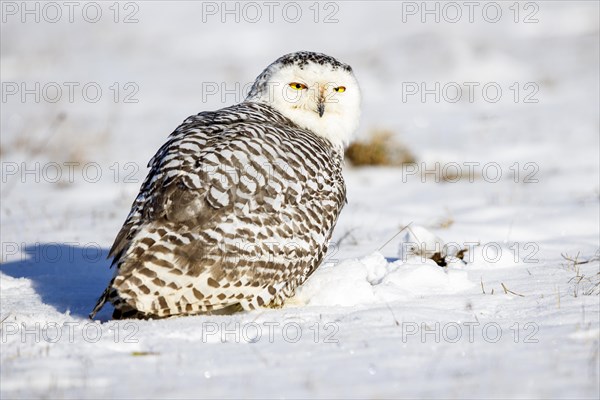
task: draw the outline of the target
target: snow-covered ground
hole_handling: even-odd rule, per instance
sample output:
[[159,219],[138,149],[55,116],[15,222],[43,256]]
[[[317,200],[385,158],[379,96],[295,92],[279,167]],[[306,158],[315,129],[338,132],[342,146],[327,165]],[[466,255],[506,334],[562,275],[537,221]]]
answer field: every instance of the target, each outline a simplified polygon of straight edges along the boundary
[[[597,398],[599,391],[599,261],[600,236],[599,6],[597,2],[456,2],[352,2],[244,3],[151,1],[82,3],[27,3],[2,1],[1,48],[2,109],[0,122],[2,167],[0,297],[1,343],[0,393],[2,398],[131,398],[266,397]],[[105,257],[146,172],[145,164],[175,126],[188,115],[238,102],[254,77],[279,55],[302,49],[325,52],[353,65],[363,91],[363,115],[358,138],[380,129],[390,131],[417,157],[417,166],[345,168],[349,203],[343,211],[326,261],[284,309],[256,311],[229,316],[203,316],[155,321],[110,321],[107,309],[94,324],[85,318],[111,274]],[[454,248],[467,248],[465,264],[455,259],[444,269],[421,257],[404,257],[410,242],[423,242],[433,234]]]

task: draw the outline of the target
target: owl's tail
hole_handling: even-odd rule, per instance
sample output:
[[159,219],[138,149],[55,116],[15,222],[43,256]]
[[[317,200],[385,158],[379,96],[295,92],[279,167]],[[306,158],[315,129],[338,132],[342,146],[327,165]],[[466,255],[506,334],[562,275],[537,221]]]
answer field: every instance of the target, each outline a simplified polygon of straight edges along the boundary
[[95,306],[92,311],[89,315],[89,319],[93,320],[95,316],[103,307],[108,300],[111,291],[114,278],[113,278],[107,287],[99,298]]
[[89,315],[89,319],[93,320],[98,312],[100,311],[107,302],[113,303],[114,309],[112,318],[116,320],[123,319],[153,319],[158,317],[152,315],[143,313],[125,303],[118,296],[117,292],[113,287],[114,278],[113,278],[98,300],[92,311]]

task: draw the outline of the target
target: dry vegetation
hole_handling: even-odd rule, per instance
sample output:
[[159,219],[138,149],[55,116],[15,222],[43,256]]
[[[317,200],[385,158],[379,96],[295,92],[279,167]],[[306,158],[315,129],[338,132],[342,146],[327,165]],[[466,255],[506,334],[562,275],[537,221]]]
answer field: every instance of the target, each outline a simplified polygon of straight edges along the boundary
[[349,146],[345,154],[347,159],[355,166],[401,166],[404,164],[411,164],[416,162],[416,158],[408,148],[404,145],[395,140],[392,132],[385,130],[378,130],[372,132],[366,141],[356,141]]
[[586,259],[580,258],[579,252],[575,257],[566,254],[562,254],[563,259],[567,262],[566,267],[569,270],[575,273],[575,276],[571,278],[568,282],[571,286],[570,290],[573,297],[578,297],[580,294],[585,295],[600,295],[600,271],[596,270],[584,273],[581,269],[581,265],[588,264],[594,264],[600,262],[600,257],[597,252],[595,256]]

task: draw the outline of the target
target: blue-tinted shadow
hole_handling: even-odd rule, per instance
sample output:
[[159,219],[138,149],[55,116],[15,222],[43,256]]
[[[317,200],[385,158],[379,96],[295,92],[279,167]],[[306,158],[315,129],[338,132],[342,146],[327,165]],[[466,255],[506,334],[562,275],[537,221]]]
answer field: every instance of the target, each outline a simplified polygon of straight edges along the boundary
[[51,306],[61,313],[70,311],[71,315],[82,317],[87,317],[100,295],[106,287],[112,277],[114,270],[109,268],[110,262],[107,258],[108,250],[92,245],[79,247],[60,243],[48,243],[44,244],[27,245],[24,250],[20,260],[0,264],[0,272],[15,278],[26,278],[33,281],[34,289],[41,298],[42,302]]

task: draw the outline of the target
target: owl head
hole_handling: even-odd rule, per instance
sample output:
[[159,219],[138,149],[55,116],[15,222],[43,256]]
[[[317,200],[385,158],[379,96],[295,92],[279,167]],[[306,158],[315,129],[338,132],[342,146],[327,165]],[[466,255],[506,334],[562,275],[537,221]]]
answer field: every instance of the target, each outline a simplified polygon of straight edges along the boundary
[[360,116],[360,92],[358,84],[350,66],[341,62],[330,56],[319,53],[303,51],[284,55],[271,64],[258,76],[245,100],[268,104],[288,118],[297,125],[327,139],[336,146],[345,148],[358,125]]

